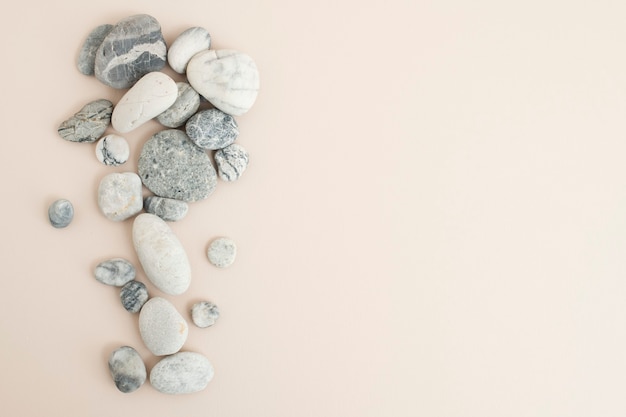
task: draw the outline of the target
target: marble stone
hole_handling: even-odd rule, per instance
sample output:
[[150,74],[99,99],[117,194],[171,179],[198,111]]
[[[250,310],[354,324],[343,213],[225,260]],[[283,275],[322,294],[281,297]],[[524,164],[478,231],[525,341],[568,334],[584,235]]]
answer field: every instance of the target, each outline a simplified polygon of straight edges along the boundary
[[225,237],[221,237],[213,240],[209,245],[207,252],[208,260],[215,266],[221,268],[225,268],[233,264],[236,256],[237,250],[236,244],[232,239]]
[[258,68],[253,60],[249,55],[232,50],[205,50],[194,55],[188,64],[186,74],[189,82],[194,89],[217,108],[233,116],[239,116],[248,112],[256,100],[260,84]]
[[132,313],[136,313],[140,311],[142,307],[147,301],[149,299],[149,295],[146,286],[141,282],[133,280],[126,283],[120,290],[120,299],[123,306],[126,310]]
[[207,109],[196,113],[188,120],[185,126],[186,133],[193,142],[201,148],[209,150],[214,150],[223,148],[231,144],[237,139],[239,132],[237,123],[232,116],[217,109]]
[[129,393],[135,391],[143,385],[147,378],[147,373],[145,365],[139,353],[133,348],[129,346],[123,346],[113,351],[109,358],[108,364],[111,375],[116,386],[122,393]]
[[96,280],[104,284],[108,285],[121,287],[135,279],[136,273],[135,268],[131,262],[123,258],[112,258],[99,263],[96,267],[94,273]]
[[65,228],[70,224],[73,219],[74,215],[74,209],[72,204],[69,200],[65,199],[58,199],[51,204],[48,209],[48,215],[50,223],[53,227],[58,228]]
[[109,134],[98,140],[95,151],[97,159],[103,164],[111,166],[118,166],[124,164],[128,159],[130,155],[130,149],[127,140],[123,137],[113,134]]
[[162,34],[160,23],[153,17],[145,14],[141,14],[128,17],[118,22],[106,36],[96,52],[94,73],[97,79],[108,86],[119,89],[129,88],[145,75],[151,72],[160,70],[165,66],[167,54],[167,47]]
[[103,214],[108,218],[114,221],[122,221],[131,217],[140,212],[143,208],[142,185],[140,177],[133,172],[126,172],[122,173],[112,173],[107,175],[101,180],[98,191],[98,204]]
[[194,352],[179,352],[175,354],[161,359],[152,369],[150,373],[150,382],[153,387],[160,392],[168,394],[189,394],[201,391],[205,389],[214,376],[214,369],[212,365],[204,355]]
[[183,201],[155,196],[149,196],[144,199],[144,210],[148,213],[154,214],[166,221],[178,221],[185,217],[188,211],[188,203]]
[[232,144],[215,152],[214,157],[218,172],[220,178],[225,181],[235,181],[241,176],[248,166],[249,160],[249,156],[246,150],[241,146],[237,144]]
[[133,243],[140,262],[147,277],[158,289],[167,294],[176,295],[184,293],[189,287],[191,280],[191,267],[186,252],[178,238],[164,220],[153,214],[143,213],[137,216],[133,222],[132,235]]
[[180,34],[170,46],[167,55],[168,63],[173,70],[181,74],[185,73],[186,68],[189,61],[197,52],[210,49],[211,39],[209,32],[205,29],[201,27],[191,27]]
[[169,129],[157,133],[147,140],[140,153],[138,164],[138,171],[144,185],[151,191],[158,196],[190,202],[206,199],[214,191],[217,181],[217,174],[207,153],[193,144],[185,133],[179,130]]
[[104,39],[113,28],[113,25],[109,24],[103,24],[93,29],[88,35],[80,49],[77,61],[78,70],[85,75],[94,75],[95,59],[97,51]]
[[124,133],[130,132],[158,115],[169,108],[176,100],[178,93],[178,89],[176,83],[167,75],[161,72],[150,72],[137,81],[124,95],[115,107],[112,113],[111,120],[113,128],[119,132]]
[[219,312],[218,308],[214,303],[207,301],[203,301],[196,303],[192,306],[191,311],[192,320],[195,325],[201,328],[209,327],[213,325],[219,317]]
[[64,139],[73,142],[83,142],[92,143],[99,139],[110,124],[113,108],[113,104],[108,100],[104,99],[100,99],[88,103],[78,112],[68,119],[61,123],[58,129],[59,135]]
[[178,91],[176,101],[166,110],[157,116],[157,121],[166,127],[175,128],[182,126],[190,117],[196,113],[200,105],[200,96],[188,83],[182,82],[176,83]]
[[149,351],[157,356],[168,355],[174,354],[180,350],[186,341],[188,333],[188,326],[186,320],[182,317],[171,303],[165,299],[158,297],[153,297],[146,302],[139,313],[139,329],[141,337]]

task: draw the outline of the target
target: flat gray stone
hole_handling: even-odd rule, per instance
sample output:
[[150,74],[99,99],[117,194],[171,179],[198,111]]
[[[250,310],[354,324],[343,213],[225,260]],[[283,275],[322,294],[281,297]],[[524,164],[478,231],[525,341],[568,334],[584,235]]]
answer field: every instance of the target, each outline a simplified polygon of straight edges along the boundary
[[188,394],[201,391],[206,388],[214,375],[214,369],[212,365],[206,357],[196,352],[180,352],[162,359],[152,368],[150,375],[150,384],[157,390],[163,393],[170,394]]
[[238,125],[232,116],[217,109],[207,109],[199,112],[192,116],[187,122],[185,126],[186,133],[193,142],[201,148],[209,150],[214,150],[223,148],[233,143],[239,135]]
[[176,353],[181,349],[187,338],[188,332],[188,326],[186,321],[169,301],[159,297],[153,297],[144,304],[139,314],[139,329],[141,337],[148,349],[156,356],[169,355]]
[[203,301],[196,303],[192,306],[191,311],[192,320],[195,325],[201,328],[205,328],[213,325],[219,317],[219,310],[217,306],[213,303],[209,301]]
[[85,75],[94,75],[95,59],[97,51],[104,39],[113,28],[113,25],[109,24],[103,24],[93,29],[88,35],[80,49],[77,61],[78,70]]
[[96,267],[94,273],[95,279],[103,284],[120,287],[135,279],[136,271],[132,263],[124,258],[112,258],[99,263]]
[[48,213],[49,220],[52,226],[56,228],[64,228],[68,226],[71,222],[74,216],[74,211],[73,206],[69,200],[63,199],[59,199],[54,202],[49,206]]
[[221,237],[213,240],[209,245],[207,252],[208,260],[215,266],[221,268],[225,268],[233,264],[236,257],[237,249],[235,242],[231,239],[226,237]]
[[120,299],[123,306],[126,310],[132,313],[138,313],[149,298],[149,295],[146,286],[141,282],[133,280],[126,283],[120,290]]
[[98,204],[103,214],[108,218],[114,221],[122,221],[131,217],[140,212],[143,208],[142,187],[141,180],[138,175],[133,172],[125,172],[123,173],[112,173],[105,176],[101,181],[98,190]]
[[111,375],[116,386],[122,393],[129,393],[135,391],[143,385],[147,378],[147,373],[145,365],[142,359],[136,350],[129,346],[123,346],[113,351],[109,358],[108,364]]
[[180,74],[184,74],[189,61],[197,52],[210,49],[211,39],[209,32],[205,29],[201,27],[191,27],[180,34],[173,42],[168,51],[168,63],[173,70]]
[[124,164],[128,159],[130,155],[130,149],[127,140],[121,136],[113,134],[109,134],[98,140],[95,151],[97,159],[103,164],[111,166],[118,166]]
[[239,179],[248,166],[249,160],[249,156],[246,150],[241,146],[237,144],[232,144],[215,152],[214,157],[218,172],[219,177],[223,180],[229,182]]
[[166,127],[175,128],[182,126],[190,117],[196,113],[200,105],[200,96],[188,83],[182,82],[177,82],[176,84],[178,89],[176,101],[166,110],[157,116],[157,121]]
[[110,124],[113,108],[113,104],[108,100],[104,99],[100,99],[88,103],[78,112],[68,119],[61,123],[58,129],[59,135],[64,139],[73,142],[83,142],[92,143],[99,139]]
[[144,199],[144,209],[147,213],[151,213],[156,215],[165,221],[178,221],[185,217],[188,211],[188,203],[178,200],[156,196],[149,196]]

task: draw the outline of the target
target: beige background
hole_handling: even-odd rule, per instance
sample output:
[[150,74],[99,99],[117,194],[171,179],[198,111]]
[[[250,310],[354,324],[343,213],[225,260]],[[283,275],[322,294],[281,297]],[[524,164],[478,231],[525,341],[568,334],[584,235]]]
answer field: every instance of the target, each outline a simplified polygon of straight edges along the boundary
[[[2,177],[2,278],[0,282],[0,414],[18,416],[253,416],[259,417],[480,416],[624,416],[626,380],[626,81],[624,2],[601,1],[322,0],[110,1],[17,2],[0,17],[3,46],[0,173]],[[117,290],[95,282],[92,271],[97,262],[118,255],[137,261],[130,240],[130,222],[113,223],[98,213],[96,187],[103,174],[135,169],[140,145],[160,127],[154,121],[127,136],[133,148],[130,163],[115,169],[98,163],[91,145],[64,142],[56,133],[57,125],[94,98],[118,99],[122,95],[79,73],[74,64],[81,43],[93,27],[145,12],[160,20],[167,43],[189,26],[205,26],[212,34],[214,48],[236,48],[254,57],[261,71],[262,90],[254,108],[240,119],[240,142],[251,154],[251,166],[238,183],[222,183],[209,199],[193,205],[187,218],[172,226],[190,254],[194,276],[189,292],[169,299],[183,312],[196,300],[207,297],[221,306],[222,318],[210,329],[191,328],[186,349],[206,353],[216,368],[216,377],[200,394],[173,397],[160,394],[147,384],[133,394],[122,394],[114,387],[105,363],[111,351],[124,343],[136,347],[151,368],[155,362],[138,337],[137,318],[120,307]],[[216,270],[204,256],[210,238],[227,234],[239,243],[238,261],[229,270]],[[70,227],[59,231],[48,224],[46,207],[60,197],[72,200],[77,213]]]

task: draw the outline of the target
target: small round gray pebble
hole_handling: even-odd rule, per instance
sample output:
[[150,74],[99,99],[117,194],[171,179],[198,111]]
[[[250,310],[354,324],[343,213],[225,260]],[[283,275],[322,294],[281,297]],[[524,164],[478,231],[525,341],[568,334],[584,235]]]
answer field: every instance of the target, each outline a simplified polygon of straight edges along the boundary
[[191,309],[192,320],[195,325],[201,328],[209,327],[213,325],[219,317],[219,311],[217,305],[211,302],[207,301],[201,301],[193,305]]
[[149,295],[146,287],[143,283],[133,280],[125,284],[120,291],[120,299],[123,306],[126,310],[132,313],[138,313],[149,297]]
[[49,207],[48,212],[49,220],[52,226],[56,228],[64,228],[68,226],[71,222],[73,218],[74,214],[74,210],[71,202],[65,199],[59,199],[52,203]]
[[231,238],[221,237],[212,241],[209,246],[207,251],[207,255],[210,262],[217,267],[224,268],[231,266],[235,259],[237,250],[235,242]]
[[128,260],[121,258],[113,258],[99,263],[96,267],[94,273],[96,280],[104,284],[114,286],[122,286],[135,279],[136,271],[133,265]]
[[203,149],[212,150],[220,149],[229,145],[235,141],[239,134],[238,126],[233,116],[225,113],[217,109],[209,109],[198,112],[186,121],[185,130],[190,139],[198,146]]
[[110,372],[116,386],[122,393],[129,393],[138,389],[147,380],[147,371],[144,363],[137,351],[133,348],[129,346],[122,346],[111,353],[108,363]]

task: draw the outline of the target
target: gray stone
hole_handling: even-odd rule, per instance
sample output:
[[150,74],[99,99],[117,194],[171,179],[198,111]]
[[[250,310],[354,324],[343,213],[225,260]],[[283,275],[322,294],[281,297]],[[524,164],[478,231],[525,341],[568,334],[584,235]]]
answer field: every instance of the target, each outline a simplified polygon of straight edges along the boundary
[[217,306],[213,303],[208,301],[201,301],[193,305],[191,310],[192,320],[195,325],[201,328],[205,328],[213,325],[219,317],[219,310]]
[[215,152],[214,157],[218,172],[220,178],[225,181],[235,181],[241,176],[248,166],[249,160],[249,156],[246,150],[241,146],[237,144],[232,144]]
[[161,70],[166,64],[167,48],[161,30],[160,23],[153,17],[145,14],[141,14],[128,17],[117,23],[104,39],[96,53],[95,62],[95,77],[106,85],[119,89],[129,88],[147,73]]
[[186,133],[193,142],[201,148],[210,150],[221,149],[233,143],[236,139],[239,133],[237,123],[233,117],[217,109],[207,109],[199,112],[192,116],[187,122],[185,126]]
[[158,196],[190,202],[206,199],[214,191],[217,181],[217,175],[207,153],[193,144],[183,131],[171,129],[158,132],[145,142],[141,152],[138,163],[138,171],[144,185],[151,191]]
[[132,313],[136,313],[140,311],[142,307],[148,299],[149,295],[146,286],[141,282],[133,280],[125,284],[120,291],[120,297],[123,307],[128,311]]
[[77,61],[77,66],[80,72],[85,75],[94,75],[94,70],[96,53],[105,38],[114,26],[110,24],[104,24],[97,27],[90,32],[80,49]]
[[59,135],[64,139],[73,142],[85,142],[92,143],[99,139],[109,125],[113,109],[113,105],[109,100],[103,99],[99,99],[86,104],[80,111],[76,113],[70,118],[61,123],[58,129]]
[[188,211],[188,203],[178,200],[156,196],[149,196],[144,199],[144,210],[148,213],[155,214],[165,221],[178,221],[185,217]]
[[186,68],[189,61],[197,52],[210,49],[211,39],[209,32],[205,29],[201,27],[191,27],[180,34],[171,45],[167,53],[168,62],[173,70],[181,74],[185,73]]
[[122,221],[133,216],[141,211],[143,207],[142,188],[141,180],[138,175],[133,172],[126,172],[124,173],[112,173],[107,175],[101,180],[98,191],[98,204],[103,214],[108,218],[114,221]]
[[96,280],[104,284],[108,285],[121,287],[135,279],[136,272],[135,268],[131,262],[122,258],[111,258],[113,259],[106,260],[98,264],[95,269],[94,274]]
[[175,128],[182,126],[198,109],[200,105],[200,96],[188,83],[182,82],[176,83],[178,91],[176,101],[166,110],[157,116],[157,120],[166,127]]
[[118,166],[125,163],[128,159],[130,155],[130,150],[129,145],[125,138],[114,134],[110,134],[101,138],[96,145],[96,157],[103,164],[111,166]]
[[139,313],[139,329],[141,337],[148,349],[156,356],[169,355],[178,352],[186,341],[188,333],[188,326],[186,321],[169,301],[159,297],[153,297],[146,302]]
[[209,261],[215,266],[221,268],[225,268],[233,264],[236,257],[237,249],[235,242],[231,239],[226,237],[221,237],[212,241],[208,247],[207,254]]
[[64,228],[68,226],[71,222],[73,218],[74,214],[73,206],[69,200],[63,199],[59,199],[54,202],[49,206],[48,213],[49,220],[52,226],[56,228]]
[[152,368],[150,375],[150,384],[157,390],[163,393],[170,394],[188,394],[198,392],[205,389],[214,376],[214,369],[212,365],[206,357],[196,352],[180,352],[162,359]]
[[113,351],[109,358],[108,364],[111,375],[116,386],[122,393],[129,393],[135,391],[143,385],[147,378],[147,373],[145,365],[138,352],[133,348],[129,346],[123,346]]

